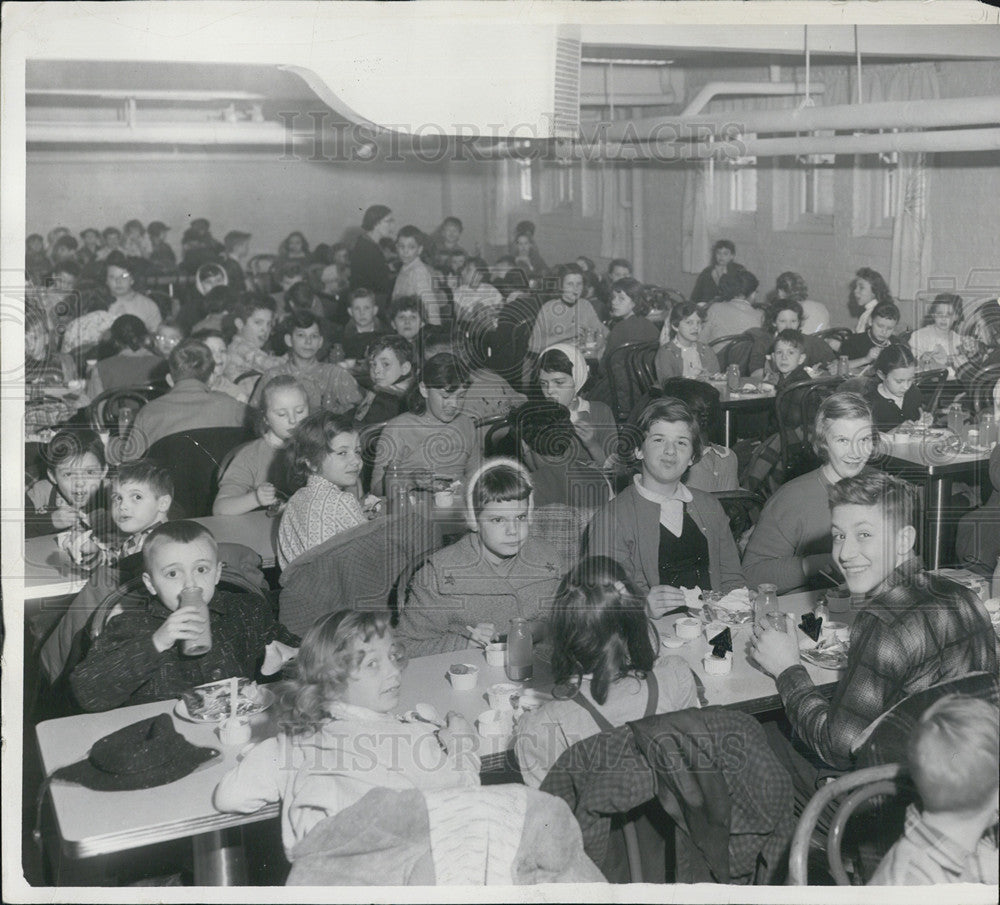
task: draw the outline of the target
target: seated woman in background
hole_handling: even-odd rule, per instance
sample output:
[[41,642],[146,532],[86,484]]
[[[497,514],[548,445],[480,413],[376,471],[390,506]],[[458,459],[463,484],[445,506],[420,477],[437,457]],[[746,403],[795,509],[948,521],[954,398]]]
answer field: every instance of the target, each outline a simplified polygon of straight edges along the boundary
[[122,315],[111,324],[111,339],[118,353],[100,361],[91,371],[88,381],[87,392],[92,400],[106,390],[150,384],[153,379],[154,372],[162,365],[162,358],[151,351],[150,336],[142,320],[135,315]]
[[543,397],[564,406],[569,412],[571,421],[581,442],[593,461],[600,467],[604,467],[616,454],[618,434],[613,414],[606,404],[597,400],[588,401],[579,394],[589,377],[589,368],[582,352],[574,345],[567,343],[558,343],[546,348],[539,357],[537,364],[538,383]]
[[288,461],[282,453],[296,428],[309,414],[309,403],[305,388],[291,375],[278,375],[265,382],[260,395],[257,414],[261,429],[261,438],[241,446],[220,478],[219,489],[213,504],[213,515],[239,515],[261,507],[268,507],[288,497],[289,491]]
[[690,301],[697,305],[705,305],[711,303],[720,297],[720,291],[721,281],[724,276],[743,269],[735,260],[735,246],[733,242],[727,239],[720,239],[714,245],[712,251],[712,263],[700,273],[690,296]]
[[775,289],[769,292],[766,300],[769,307],[780,301],[798,302],[802,309],[801,323],[798,327],[807,337],[828,329],[831,325],[829,312],[825,304],[808,299],[808,287],[800,274],[790,271],[781,273],[776,281]]
[[786,593],[814,585],[822,580],[821,571],[830,572],[835,565],[832,556],[831,521],[827,489],[844,478],[856,476],[866,466],[872,453],[874,429],[870,407],[862,397],[853,393],[837,393],[824,400],[815,418],[813,436],[813,449],[824,464],[815,470],[791,480],[779,488],[768,501],[750,538],[743,560],[743,570],[750,585],[771,582],[777,585],[778,593]]
[[940,368],[951,366],[962,351],[962,338],[955,328],[962,323],[962,300],[960,296],[950,293],[940,293],[935,297],[925,316],[923,326],[912,333],[909,340],[910,349],[922,367]]
[[[751,376],[764,369],[766,357],[771,353],[777,335],[785,330],[801,331],[803,316],[802,306],[798,302],[785,300],[777,300],[766,310],[763,327],[748,331],[754,338],[754,344],[751,350],[748,367]],[[825,365],[836,359],[836,353],[825,341],[817,337],[803,333],[806,357],[805,366]]]
[[585,558],[562,582],[553,607],[551,632],[553,643],[552,668],[556,684],[576,686],[576,695],[568,700],[552,700],[522,715],[516,726],[514,746],[525,784],[537,788],[563,751],[583,739],[643,717],[699,706],[696,683],[690,667],[678,656],[659,656],[659,635],[647,616],[644,597],[631,586],[622,565],[604,557]]
[[655,368],[658,380],[662,381],[674,377],[696,378],[720,372],[720,365],[716,354],[708,345],[699,341],[704,325],[704,317],[693,301],[674,305],[660,335],[661,347],[655,358]]
[[623,564],[628,581],[647,599],[652,617],[657,618],[670,608],[684,605],[683,587],[727,592],[745,584],[738,554],[725,511],[711,494],[686,487],[681,480],[691,465],[700,459],[702,451],[701,427],[690,409],[678,399],[668,397],[653,401],[640,416],[636,428],[630,432],[631,447],[641,469],[630,485],[596,513],[587,531],[586,548],[588,555],[608,556]]
[[863,334],[867,329],[876,307],[880,305],[894,305],[894,300],[884,278],[879,272],[867,267],[858,269],[849,287],[848,310],[854,315],[859,317],[854,332]]

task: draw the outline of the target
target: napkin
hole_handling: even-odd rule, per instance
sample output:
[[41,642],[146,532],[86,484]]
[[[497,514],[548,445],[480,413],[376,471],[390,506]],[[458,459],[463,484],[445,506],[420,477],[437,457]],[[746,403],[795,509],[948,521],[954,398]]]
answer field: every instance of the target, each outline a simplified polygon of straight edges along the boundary
[[732,639],[730,630],[728,627],[708,641],[712,647],[712,656],[717,658],[724,659],[727,652],[733,652]]
[[276,640],[266,645],[264,661],[261,667],[261,675],[268,676],[276,674],[288,662],[296,657],[299,650]]
[[817,617],[812,613],[808,612],[803,615],[799,627],[805,634],[815,642],[818,642],[822,630],[823,617]]
[[690,588],[682,587],[680,589],[684,595],[685,605],[690,609],[698,609],[701,605],[701,596],[702,592],[699,587]]
[[748,589],[744,587],[736,589],[727,594],[723,597],[716,601],[711,601],[714,607],[734,613],[749,611],[752,607]]

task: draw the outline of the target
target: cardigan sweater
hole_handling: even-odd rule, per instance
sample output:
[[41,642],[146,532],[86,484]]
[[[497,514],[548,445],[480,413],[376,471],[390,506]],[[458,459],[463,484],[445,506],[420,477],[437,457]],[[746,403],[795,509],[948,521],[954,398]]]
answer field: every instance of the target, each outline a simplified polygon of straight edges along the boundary
[[[684,376],[684,367],[681,348],[671,340],[661,346],[655,357],[655,367],[657,378],[661,382],[667,378]],[[701,360],[703,370],[711,374],[718,373],[721,369],[716,353],[706,343],[696,342],[695,347]]]
[[[618,561],[624,568],[629,579],[644,597],[653,586],[659,585],[659,536],[660,508],[658,504],[646,499],[639,494],[634,484],[630,485],[610,502],[597,511],[587,531],[585,546],[588,555],[604,555]],[[695,523],[708,539],[711,589],[725,593],[745,584],[737,550],[725,512],[713,495],[691,488],[692,501],[685,506]]]

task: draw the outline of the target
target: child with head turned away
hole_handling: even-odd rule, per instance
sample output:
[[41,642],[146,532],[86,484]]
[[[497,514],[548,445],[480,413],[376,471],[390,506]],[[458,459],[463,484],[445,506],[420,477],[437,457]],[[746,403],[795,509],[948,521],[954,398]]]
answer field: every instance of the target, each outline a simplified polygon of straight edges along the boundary
[[[182,520],[162,524],[151,532],[144,546],[142,581],[146,592],[124,595],[122,602],[109,613],[105,625],[82,662],[69,675],[73,697],[84,709],[95,711],[177,697],[194,686],[234,676],[254,677],[272,641],[296,648],[300,640],[275,621],[269,605],[261,592],[218,590],[223,568],[214,536],[207,528],[194,521]],[[185,642],[205,637],[207,629],[211,639],[209,650],[194,655],[185,652]],[[198,591],[202,606],[187,605],[185,601],[189,591]]]
[[910,774],[922,805],[911,804],[907,811],[904,835],[892,846],[868,885],[917,885],[951,883],[984,883],[996,887],[998,880],[998,854],[996,835],[1000,797],[1000,745],[998,739],[1000,713],[995,705],[979,699],[951,695],[941,698],[924,713],[911,736],[907,759]]
[[465,718],[455,712],[428,720],[425,714],[434,709],[419,704],[422,719],[396,715],[405,660],[390,626],[389,614],[340,610],[321,617],[304,636],[293,676],[281,698],[281,733],[258,744],[220,782],[214,793],[214,805],[223,812],[251,813],[280,800],[282,839],[287,856],[294,862],[296,847],[318,823],[355,804],[374,788],[434,790],[472,788],[480,785],[474,730]]

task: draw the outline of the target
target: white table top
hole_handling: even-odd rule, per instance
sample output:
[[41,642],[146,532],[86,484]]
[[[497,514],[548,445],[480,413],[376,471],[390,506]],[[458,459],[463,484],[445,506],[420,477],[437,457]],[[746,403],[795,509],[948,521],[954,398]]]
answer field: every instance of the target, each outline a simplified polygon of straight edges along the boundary
[[971,466],[987,461],[990,457],[990,450],[966,451],[960,452],[944,438],[937,436],[930,437],[907,433],[888,432],[886,436],[891,444],[888,453],[891,458],[903,463],[926,469],[929,474],[948,473],[967,470]]
[[[51,793],[65,850],[70,856],[83,857],[108,853],[266,819],[279,812],[275,805],[251,815],[221,814],[211,804],[211,795],[219,779],[235,764],[240,749],[221,746],[211,725],[193,724],[174,716],[174,724],[192,743],[218,748],[224,755],[167,787],[127,792],[97,792],[67,783],[52,784]],[[481,651],[470,649],[414,659],[406,667],[400,700],[400,711],[411,709],[417,702],[432,704],[443,715],[457,709],[472,722],[487,707],[486,690],[493,683],[507,680],[501,667],[488,667]],[[94,741],[123,726],[160,713],[173,711],[174,700],[46,721],[36,727],[45,774],[85,757]],[[779,706],[774,680],[748,663],[745,650],[750,628],[744,627],[734,634],[734,670],[729,677],[706,676],[700,659],[709,649],[703,638],[663,653],[678,654],[688,661],[704,684],[708,704],[734,706],[755,713]],[[480,666],[477,686],[472,692],[453,692],[446,675],[449,665],[460,661]],[[812,606],[816,594],[796,594],[781,599],[782,608],[799,614]],[[552,687],[547,665],[536,661],[534,687],[543,692]],[[835,683],[838,673],[806,665],[808,671],[818,686]],[[256,716],[253,739],[258,740],[273,731],[266,715]],[[497,753],[506,742],[481,739],[480,754]],[[667,617],[660,628],[665,634],[676,617]]]
[[[55,534],[25,540],[21,559],[24,567],[24,599],[29,601],[78,593],[86,582],[87,573],[75,566],[66,553],[57,546]],[[207,527],[219,541],[244,545],[258,553],[266,569],[276,563],[276,542],[279,519],[268,517],[264,509],[238,516],[211,516],[194,519]]]

